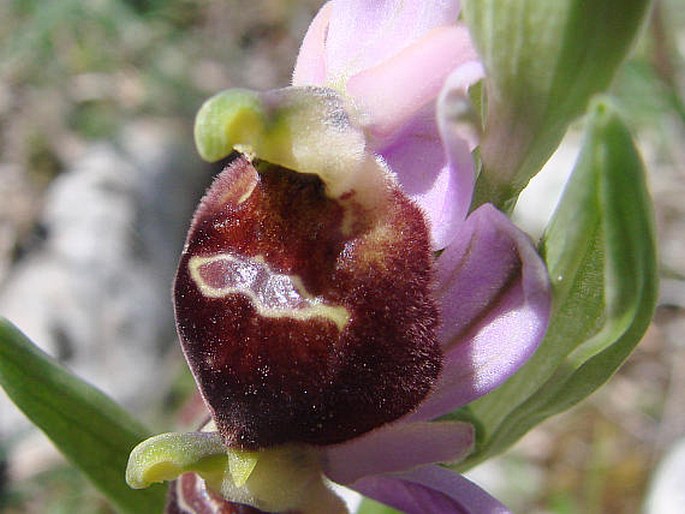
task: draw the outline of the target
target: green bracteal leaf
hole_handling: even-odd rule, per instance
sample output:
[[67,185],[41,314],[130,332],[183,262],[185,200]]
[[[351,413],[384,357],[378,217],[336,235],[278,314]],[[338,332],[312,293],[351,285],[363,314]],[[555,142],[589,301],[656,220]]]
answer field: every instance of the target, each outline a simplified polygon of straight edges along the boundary
[[129,452],[142,440],[149,436],[149,432],[127,412],[106,395],[74,375],[37,347],[9,321],[0,318],[0,384],[10,398],[52,441],[69,460],[83,471],[92,481],[124,514],[147,514],[162,513],[165,501],[165,487],[156,487],[141,491],[130,489],[125,481],[125,473]]
[[478,181],[476,195],[478,203],[489,201],[506,210],[512,207],[518,194],[539,170],[559,144],[570,122],[585,111],[592,96],[607,88],[617,68],[629,51],[649,7],[649,0],[601,0],[590,2],[583,0],[464,0],[464,15],[486,69],[487,113],[481,149],[483,168]]
[[539,422],[570,407],[585,398],[609,379],[638,343],[648,326],[656,304],[658,285],[656,251],[652,207],[646,184],[644,168],[627,129],[608,103],[599,100],[594,106],[581,155],[540,246],[550,274],[554,293],[553,313],[547,334],[539,349],[525,366],[501,387],[470,405],[470,412],[480,420],[485,432],[475,453],[467,463],[468,467],[506,449]]

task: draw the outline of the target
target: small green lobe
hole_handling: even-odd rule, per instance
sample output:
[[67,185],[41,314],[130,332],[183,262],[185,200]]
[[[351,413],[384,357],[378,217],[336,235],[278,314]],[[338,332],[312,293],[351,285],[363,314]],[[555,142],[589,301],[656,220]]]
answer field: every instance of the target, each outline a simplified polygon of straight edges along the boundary
[[265,122],[261,102],[256,93],[247,90],[237,89],[231,89],[218,94],[206,101],[201,108],[197,115],[195,125],[195,140],[198,151],[202,158],[211,162],[221,159],[229,155],[237,144],[249,144],[253,145],[263,138],[263,134]]
[[134,448],[130,455],[126,473],[126,480],[130,487],[138,489],[147,487],[154,483],[173,480],[183,473],[190,472],[196,472],[211,482],[221,482],[226,466],[226,450],[218,433],[192,432],[190,433],[165,433],[147,439]]

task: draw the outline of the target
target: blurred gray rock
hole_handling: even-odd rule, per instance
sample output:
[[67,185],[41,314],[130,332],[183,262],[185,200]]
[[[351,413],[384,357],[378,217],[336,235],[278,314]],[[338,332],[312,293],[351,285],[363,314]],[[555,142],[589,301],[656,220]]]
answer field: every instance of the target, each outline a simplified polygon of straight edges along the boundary
[[[201,164],[176,128],[160,121],[131,124],[123,133],[118,143],[95,144],[54,180],[47,191],[41,221],[46,239],[15,264],[0,287],[0,314],[11,320],[36,343],[84,379],[94,384],[134,411],[140,412],[166,392],[171,376],[162,358],[176,342],[170,293],[174,270],[194,205],[209,179]],[[30,425],[0,391],[0,439],[14,437]]]

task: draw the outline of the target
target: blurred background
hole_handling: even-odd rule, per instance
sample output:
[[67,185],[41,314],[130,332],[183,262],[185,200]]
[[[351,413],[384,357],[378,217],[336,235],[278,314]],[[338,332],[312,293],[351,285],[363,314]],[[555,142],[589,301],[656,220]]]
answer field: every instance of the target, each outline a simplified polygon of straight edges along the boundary
[[[321,1],[309,0],[0,0],[0,312],[77,374],[101,388],[159,432],[180,427],[191,415],[185,406],[194,388],[176,342],[170,296],[173,273],[193,207],[217,170],[196,157],[192,140],[193,117],[204,99],[228,87],[267,89],[287,85],[301,38]],[[520,513],[685,513],[685,157],[685,0],[658,0],[632,56],[622,67],[611,88],[648,165],[660,240],[662,292],[654,323],[634,354],[610,383],[578,407],[539,426],[506,454],[474,470],[470,476]],[[99,495],[13,407],[0,390],[0,513],[102,514],[114,512]],[[580,120],[546,167],[521,197],[515,218],[532,234],[539,237],[574,161],[581,138]]]

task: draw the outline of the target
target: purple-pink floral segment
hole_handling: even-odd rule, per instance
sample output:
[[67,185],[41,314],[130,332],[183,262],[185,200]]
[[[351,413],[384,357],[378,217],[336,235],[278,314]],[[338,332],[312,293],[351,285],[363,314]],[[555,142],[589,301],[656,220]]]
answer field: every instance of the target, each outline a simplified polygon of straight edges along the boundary
[[[483,71],[464,25],[455,23],[459,13],[459,1],[404,1],[333,0],[324,5],[313,21],[304,39],[293,74],[293,86],[318,85],[337,87],[352,99],[362,121],[371,148],[384,159],[399,178],[405,193],[417,203],[430,218],[434,248],[445,248],[453,239],[470,205],[474,176],[473,163],[469,152],[477,142],[471,138],[459,137],[449,125],[443,127],[436,113],[436,100],[448,80],[450,93],[465,92],[467,87],[482,78]],[[443,147],[440,132],[449,145]]]
[[443,372],[432,392],[413,413],[351,441],[323,449],[324,469],[331,479],[409,514],[458,513],[500,513],[508,510],[467,479],[435,464],[461,460],[473,449],[473,428],[464,423],[431,421],[470,402],[492,390],[514,373],[534,352],[545,333],[549,317],[550,294],[546,270],[528,237],[492,206],[485,204],[467,216],[474,188],[474,165],[470,153],[477,143],[461,121],[452,117],[454,102],[464,98],[468,88],[484,75],[466,28],[457,21],[460,6],[458,1],[334,0],[325,4],[313,21],[303,41],[293,75],[294,86],[318,85],[337,88],[351,100],[365,131],[370,148],[396,173],[405,193],[420,206],[429,221],[434,249],[443,251],[437,261],[436,292],[442,319],[440,337],[444,352]]
[[337,89],[349,102],[352,118],[362,125],[370,149],[395,173],[404,192],[420,207],[429,223],[433,249],[441,251],[436,263],[434,291],[440,311],[441,327],[438,335],[444,356],[442,371],[431,392],[416,409],[399,419],[342,443],[320,447],[322,467],[328,478],[408,514],[466,513],[493,514],[509,511],[468,479],[438,465],[464,459],[474,446],[474,430],[470,423],[434,420],[484,395],[505,381],[531,356],[544,336],[550,314],[550,293],[546,269],[527,236],[491,205],[485,204],[469,214],[475,179],[471,150],[477,145],[474,134],[456,114],[470,87],[484,75],[465,26],[457,22],[460,8],[459,1],[391,0],[333,0],[325,4],[312,23],[304,39],[293,74],[293,86],[322,86]]

